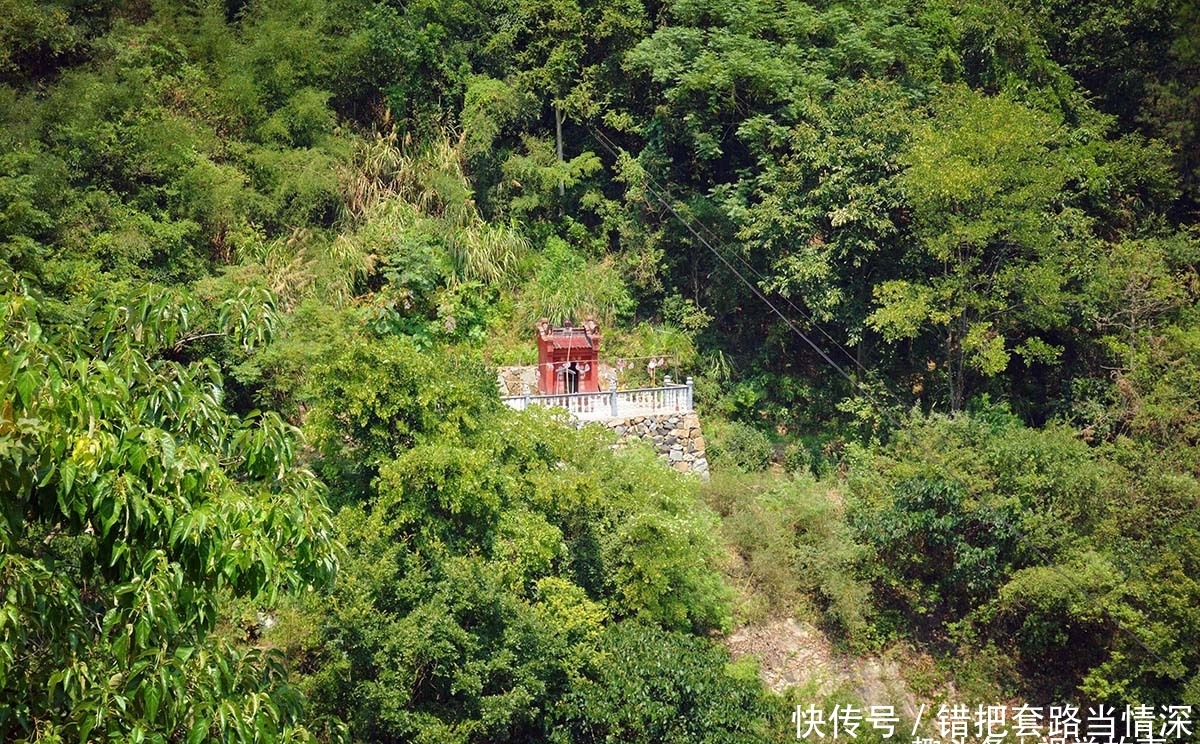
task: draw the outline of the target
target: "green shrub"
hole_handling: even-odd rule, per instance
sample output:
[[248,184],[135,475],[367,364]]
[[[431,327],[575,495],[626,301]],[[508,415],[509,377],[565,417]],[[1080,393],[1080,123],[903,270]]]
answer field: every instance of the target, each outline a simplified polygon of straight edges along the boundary
[[765,694],[757,679],[729,673],[728,653],[709,641],[679,633],[665,632],[659,628],[626,622],[608,627],[600,642],[601,652],[594,676],[577,682],[556,708],[553,742],[627,741],[632,742],[699,742],[732,744],[770,741],[770,732],[780,726],[780,712]]
[[828,483],[819,483],[806,478],[775,482],[775,486],[755,492],[745,488],[741,497],[728,503],[721,528],[726,540],[739,556],[737,584],[749,587],[752,596],[741,607],[750,620],[760,619],[755,615],[804,617],[821,626],[838,643],[859,650],[877,646],[878,635],[870,622],[875,610],[872,589],[866,578],[867,548],[852,532],[838,496]]
[[733,422],[717,434],[715,441],[709,451],[717,467],[735,468],[744,472],[760,472],[766,470],[771,463],[774,452],[772,442],[766,434],[751,426],[740,422]]
[[813,474],[814,458],[812,452],[805,442],[794,442],[785,449],[782,463],[785,471],[795,475]]

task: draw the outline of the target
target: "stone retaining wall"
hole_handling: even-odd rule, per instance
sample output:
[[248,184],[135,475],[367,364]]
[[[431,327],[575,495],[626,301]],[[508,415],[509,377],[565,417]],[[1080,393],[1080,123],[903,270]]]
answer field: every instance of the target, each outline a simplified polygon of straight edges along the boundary
[[537,365],[530,365],[526,366],[511,366],[497,368],[497,380],[500,396],[508,396],[521,395],[531,391],[536,393],[538,388]]
[[649,443],[679,472],[696,474],[704,479],[708,479],[708,464],[706,456],[706,446],[697,413],[687,413],[652,415],[610,420],[603,423],[618,435],[620,444],[638,438]]
[[[709,478],[705,443],[697,413],[682,413],[643,415],[589,422],[589,425],[605,425],[617,434],[621,444],[638,438],[649,443],[673,467],[680,472],[696,474],[705,479]],[[537,390],[537,366],[513,366],[498,368],[497,380],[501,395],[514,396]],[[604,365],[602,369],[602,379],[608,379],[614,370]]]

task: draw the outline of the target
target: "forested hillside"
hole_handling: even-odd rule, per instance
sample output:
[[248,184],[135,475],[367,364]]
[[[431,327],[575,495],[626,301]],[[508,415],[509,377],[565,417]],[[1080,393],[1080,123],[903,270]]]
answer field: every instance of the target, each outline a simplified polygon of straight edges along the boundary
[[[351,0],[0,0],[0,741],[749,742],[796,740],[795,706],[863,703],[852,690],[768,692],[751,661],[732,662],[722,640],[735,626],[790,616],[814,624],[844,653],[905,659],[908,688],[928,703],[1200,707],[1200,10],[1188,0],[1084,3],[1024,0],[831,1]],[[638,447],[614,449],[608,432],[500,404],[494,367],[534,361],[533,323],[599,317],[611,359],[669,358],[672,374],[694,376],[714,469],[711,483],[681,475]]]

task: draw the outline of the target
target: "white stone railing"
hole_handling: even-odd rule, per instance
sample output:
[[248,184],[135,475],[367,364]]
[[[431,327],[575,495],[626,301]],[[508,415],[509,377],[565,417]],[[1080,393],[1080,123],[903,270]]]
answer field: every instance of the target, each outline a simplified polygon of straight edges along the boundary
[[517,410],[523,410],[531,406],[555,407],[564,408],[577,420],[602,420],[647,415],[691,412],[693,408],[694,381],[689,376],[685,384],[672,383],[668,376],[661,387],[616,390],[615,383],[609,391],[597,393],[573,393],[569,394],[502,396],[501,400],[508,406]]

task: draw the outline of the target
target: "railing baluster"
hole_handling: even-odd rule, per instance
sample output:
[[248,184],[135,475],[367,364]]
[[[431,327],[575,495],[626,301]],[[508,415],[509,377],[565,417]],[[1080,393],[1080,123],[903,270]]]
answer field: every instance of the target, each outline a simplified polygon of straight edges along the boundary
[[694,383],[689,377],[688,384],[669,383],[660,387],[617,390],[614,383],[607,392],[534,395],[527,391],[517,396],[502,396],[501,400],[507,405],[517,410],[524,410],[532,406],[565,408],[570,414],[578,418],[587,419],[619,418],[623,416],[647,415],[666,411],[685,412],[693,410]]

